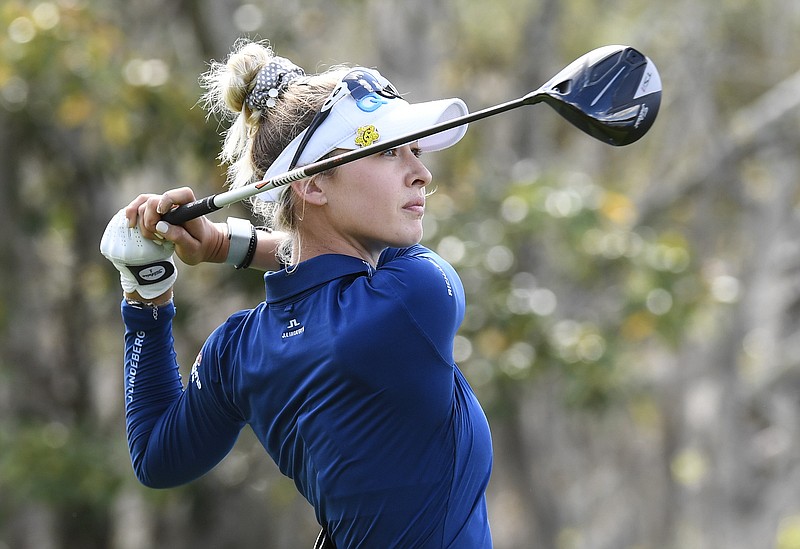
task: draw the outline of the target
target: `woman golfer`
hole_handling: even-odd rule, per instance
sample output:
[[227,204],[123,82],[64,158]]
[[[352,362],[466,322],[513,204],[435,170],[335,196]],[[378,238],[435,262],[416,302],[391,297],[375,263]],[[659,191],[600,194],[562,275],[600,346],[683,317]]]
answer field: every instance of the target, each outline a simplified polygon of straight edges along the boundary
[[[423,548],[484,549],[492,546],[484,496],[492,465],[491,435],[483,411],[453,358],[453,341],[465,311],[464,292],[456,272],[442,258],[419,244],[423,233],[422,220],[431,177],[419,155],[458,143],[467,128],[460,127],[335,168],[253,198],[253,210],[272,230],[256,229],[240,218],[217,224],[201,217],[176,227],[160,220],[162,214],[195,198],[190,188],[139,196],[111,220],[100,248],[119,270],[124,291],[122,314],[125,326],[125,402],[129,449],[137,478],[148,487],[170,487],[196,479],[217,465],[231,449],[241,429],[249,425],[283,474],[293,479],[300,493],[310,502],[323,529],[318,545],[339,548]],[[311,77],[262,43],[239,41],[225,63],[214,63],[203,78],[207,108],[232,120],[221,155],[233,186],[251,183],[335,154],[387,140],[467,113],[459,98],[409,105],[376,70],[339,67]],[[172,341],[174,250],[185,263],[217,262],[265,270],[266,299],[251,310],[238,311],[212,333],[200,350],[185,388],[180,377]]]

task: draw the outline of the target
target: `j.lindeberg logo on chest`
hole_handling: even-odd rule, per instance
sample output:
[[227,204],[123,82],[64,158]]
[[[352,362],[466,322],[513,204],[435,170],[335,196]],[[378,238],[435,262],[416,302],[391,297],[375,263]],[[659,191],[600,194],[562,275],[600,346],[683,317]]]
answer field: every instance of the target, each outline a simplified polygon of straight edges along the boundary
[[304,333],[305,327],[299,323],[297,319],[291,319],[289,323],[284,330],[281,335],[282,339],[286,339],[300,335]]

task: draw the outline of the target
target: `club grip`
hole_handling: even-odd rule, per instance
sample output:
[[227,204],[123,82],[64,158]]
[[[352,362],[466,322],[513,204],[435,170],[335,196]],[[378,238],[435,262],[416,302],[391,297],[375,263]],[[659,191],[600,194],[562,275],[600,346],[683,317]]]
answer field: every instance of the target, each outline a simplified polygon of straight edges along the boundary
[[188,221],[202,216],[220,209],[214,202],[215,195],[209,197],[197,200],[193,202],[181,205],[162,216],[162,220],[175,225],[180,225]]

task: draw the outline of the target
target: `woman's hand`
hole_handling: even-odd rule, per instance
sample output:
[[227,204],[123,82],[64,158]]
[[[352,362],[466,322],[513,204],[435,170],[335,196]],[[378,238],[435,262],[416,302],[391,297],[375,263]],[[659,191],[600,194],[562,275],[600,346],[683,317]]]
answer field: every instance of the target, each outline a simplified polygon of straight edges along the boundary
[[188,221],[183,225],[171,225],[161,220],[161,216],[175,207],[195,200],[194,192],[188,186],[170,190],[162,194],[141,194],[125,207],[125,215],[131,228],[138,226],[143,236],[156,242],[165,240],[174,243],[176,255],[187,265],[196,265],[203,262],[222,263],[227,258],[229,247],[226,224],[222,223],[213,223],[204,216]]

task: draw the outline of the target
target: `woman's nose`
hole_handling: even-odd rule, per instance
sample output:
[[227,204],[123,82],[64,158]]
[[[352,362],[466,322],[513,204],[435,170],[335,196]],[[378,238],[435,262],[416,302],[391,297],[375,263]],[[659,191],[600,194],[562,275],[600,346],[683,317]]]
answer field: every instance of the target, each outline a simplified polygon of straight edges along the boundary
[[408,150],[409,160],[412,164],[412,184],[416,185],[425,186],[431,183],[432,179],[432,175],[431,173],[419,157],[413,150]]

